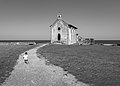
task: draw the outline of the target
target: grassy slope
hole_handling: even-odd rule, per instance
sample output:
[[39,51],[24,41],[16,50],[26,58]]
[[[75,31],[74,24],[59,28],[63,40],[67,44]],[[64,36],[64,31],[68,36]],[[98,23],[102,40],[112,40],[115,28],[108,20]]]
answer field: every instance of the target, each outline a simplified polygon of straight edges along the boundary
[[120,86],[120,47],[110,46],[92,45],[85,46],[73,45],[69,46],[65,45],[48,45],[38,50],[38,53],[40,53],[44,56],[53,64],[58,65],[56,66],[60,66],[65,70],[66,70],[70,73],[76,76],[77,79],[85,83],[92,84],[94,84],[96,86]]
[[10,73],[13,69],[13,67],[14,67],[19,56],[19,54],[20,54],[29,49],[34,47],[36,46],[30,45],[0,45],[0,84],[2,84],[5,80],[8,76],[9,78]]

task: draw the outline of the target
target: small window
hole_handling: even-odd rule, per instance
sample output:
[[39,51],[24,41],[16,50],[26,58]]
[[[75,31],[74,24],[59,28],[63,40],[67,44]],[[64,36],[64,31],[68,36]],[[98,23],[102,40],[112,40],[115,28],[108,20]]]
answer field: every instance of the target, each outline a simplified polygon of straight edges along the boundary
[[78,34],[75,35],[78,36]]
[[58,31],[59,30],[62,28],[58,27]]

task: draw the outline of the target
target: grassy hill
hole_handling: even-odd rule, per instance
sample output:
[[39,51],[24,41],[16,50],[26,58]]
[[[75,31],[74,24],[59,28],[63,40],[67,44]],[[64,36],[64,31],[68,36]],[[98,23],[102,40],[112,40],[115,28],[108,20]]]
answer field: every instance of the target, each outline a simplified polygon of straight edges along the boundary
[[53,64],[61,67],[66,71],[67,71],[75,76],[78,80],[83,82],[85,83],[92,84],[94,86],[120,86],[120,47],[115,46],[111,46],[93,45],[80,46],[78,45],[48,45],[44,47],[43,47],[36,52],[40,53]]

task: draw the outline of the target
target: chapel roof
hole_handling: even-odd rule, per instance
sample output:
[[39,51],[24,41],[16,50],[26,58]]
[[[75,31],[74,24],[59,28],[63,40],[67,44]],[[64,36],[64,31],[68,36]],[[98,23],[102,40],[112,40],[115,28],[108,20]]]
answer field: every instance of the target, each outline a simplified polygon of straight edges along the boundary
[[75,29],[79,29],[78,28],[70,24],[68,24],[69,28],[71,28],[71,27]]
[[56,21],[51,25],[50,26],[50,27],[55,25],[57,23],[55,22],[61,21],[65,24],[63,25],[67,25],[70,29],[72,26],[72,29],[78,29],[78,28],[72,25],[67,23],[63,20],[62,21],[62,17],[59,11],[59,15],[57,17]]

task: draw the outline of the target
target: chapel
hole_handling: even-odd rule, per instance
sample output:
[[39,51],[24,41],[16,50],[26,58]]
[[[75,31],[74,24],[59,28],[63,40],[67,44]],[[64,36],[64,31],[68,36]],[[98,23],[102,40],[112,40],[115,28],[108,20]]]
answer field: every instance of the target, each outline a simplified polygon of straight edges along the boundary
[[51,25],[50,26],[50,35],[51,43],[68,44],[66,45],[68,45],[77,43],[78,39],[77,35],[78,36],[77,30],[78,28],[72,25],[65,22],[62,18],[62,17],[61,13],[59,13],[55,22]]

